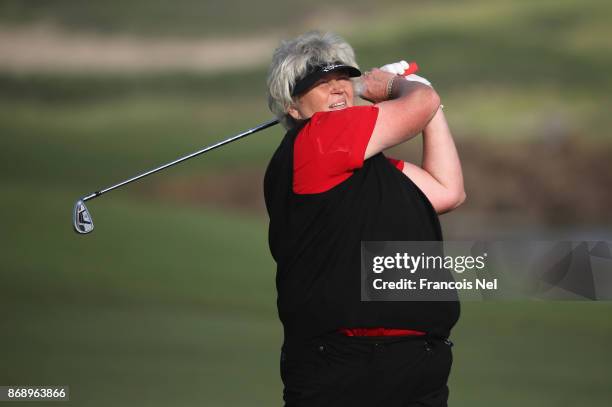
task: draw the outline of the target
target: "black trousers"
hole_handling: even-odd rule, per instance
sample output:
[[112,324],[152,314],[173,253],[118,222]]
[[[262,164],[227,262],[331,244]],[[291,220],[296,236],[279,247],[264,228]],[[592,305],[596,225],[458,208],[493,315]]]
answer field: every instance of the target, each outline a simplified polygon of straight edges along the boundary
[[447,407],[448,391],[447,382],[452,362],[451,341],[424,337],[349,337],[335,333],[304,343],[284,343],[281,353],[281,377],[284,384],[283,396],[286,407],[361,407],[418,407]]

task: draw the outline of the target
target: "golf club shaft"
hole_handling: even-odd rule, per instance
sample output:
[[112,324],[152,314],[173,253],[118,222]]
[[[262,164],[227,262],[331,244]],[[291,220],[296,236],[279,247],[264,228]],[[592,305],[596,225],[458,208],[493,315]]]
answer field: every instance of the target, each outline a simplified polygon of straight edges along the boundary
[[279,123],[279,120],[274,119],[238,134],[227,139],[221,141],[190,154],[158,167],[145,172],[116,184],[83,197],[80,200],[84,202],[98,197],[105,193],[113,190],[157,172],[175,165],[182,162],[229,143],[237,140],[246,136],[271,127]]

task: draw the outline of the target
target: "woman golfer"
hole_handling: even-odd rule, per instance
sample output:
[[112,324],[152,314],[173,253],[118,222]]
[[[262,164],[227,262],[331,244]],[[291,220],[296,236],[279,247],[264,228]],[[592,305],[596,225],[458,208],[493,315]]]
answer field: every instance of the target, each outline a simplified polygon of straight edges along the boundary
[[[288,131],[267,167],[264,185],[266,204],[270,219],[269,240],[271,252],[277,264],[278,311],[284,330],[284,342],[281,353],[281,373],[286,407],[319,406],[373,407],[446,406],[448,395],[447,381],[452,361],[449,335],[460,314],[457,301],[421,302],[361,302],[360,297],[360,247],[362,241],[439,241],[442,237],[437,214],[452,210],[465,200],[460,162],[436,92],[420,77],[406,78],[396,75],[406,63],[396,63],[361,74],[350,45],[336,35],[311,32],[282,44],[274,53],[268,76],[269,106]],[[421,166],[385,157],[383,151],[410,139],[423,132],[423,161]],[[354,106],[355,89],[352,78],[360,77],[359,96],[374,104],[365,106]]]

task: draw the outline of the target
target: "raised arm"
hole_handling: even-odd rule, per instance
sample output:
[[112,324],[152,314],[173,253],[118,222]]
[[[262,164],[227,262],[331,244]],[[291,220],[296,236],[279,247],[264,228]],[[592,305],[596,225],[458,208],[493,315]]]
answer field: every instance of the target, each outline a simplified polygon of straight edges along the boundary
[[363,80],[364,89],[361,94],[362,98],[376,103],[379,109],[378,117],[364,157],[366,159],[384,150],[408,140],[421,132],[438,109],[440,100],[436,92],[430,87],[417,82],[407,81],[394,74],[378,69],[374,69],[364,75]]
[[437,213],[441,214],[450,211],[463,203],[466,197],[460,160],[449,128],[441,107],[423,130],[423,150],[421,167],[405,161],[403,171],[423,192],[427,196]]
[[[460,160],[449,128],[443,112],[439,105],[439,97],[432,87],[421,83],[396,77],[395,74],[375,69],[364,77],[365,88],[362,97],[379,104],[379,116],[364,157],[368,158],[381,151],[410,139],[422,131],[423,135],[423,155],[421,167],[405,161],[403,171],[426,195],[438,214],[450,211],[463,203],[466,197]],[[391,89],[387,87],[388,81],[394,78]],[[417,77],[421,82],[429,84],[424,78]],[[390,90],[390,95],[386,94]]]

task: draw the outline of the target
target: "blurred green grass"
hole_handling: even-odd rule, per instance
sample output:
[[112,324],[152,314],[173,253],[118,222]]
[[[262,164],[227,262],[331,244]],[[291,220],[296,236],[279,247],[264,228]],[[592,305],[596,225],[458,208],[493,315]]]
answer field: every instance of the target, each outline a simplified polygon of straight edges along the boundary
[[[83,239],[70,231],[70,212],[76,197],[155,166],[269,119],[265,101],[265,67],[253,67],[237,73],[202,74],[183,72],[124,74],[57,74],[0,72],[0,178],[4,187],[0,204],[2,262],[0,268],[0,384],[70,384],[73,405],[150,405],[264,406],[281,404],[278,352],[282,336],[275,309],[274,265],[267,248],[265,219],[230,210],[185,204],[152,202],[126,189],[89,203],[97,230]],[[361,66],[367,68],[402,58],[415,59],[442,96],[453,131],[459,137],[488,137],[503,143],[542,137],[579,137],[593,143],[609,143],[612,120],[605,107],[610,105],[611,83],[610,25],[611,2],[546,1],[536,2],[435,1],[413,2],[384,1],[373,11],[364,1],[350,3],[352,25],[342,23],[339,31],[355,46]],[[612,373],[610,303],[466,303],[454,335],[456,360],[451,379],[451,405],[549,406],[572,405],[607,406],[612,398],[609,379]],[[73,30],[157,36],[243,35],[302,32],[315,3],[173,2],[112,1],[98,4],[69,1],[48,3],[1,0],[0,22],[11,25],[44,22]],[[279,126],[156,176],[166,179],[264,167],[283,133]],[[319,15],[340,11],[349,1],[318,9]],[[335,28],[324,20],[322,28]]]
[[[403,5],[390,1],[369,14],[360,9],[360,3],[350,11],[355,23],[341,25],[342,32],[355,47],[361,67],[367,68],[403,58],[418,60],[422,74],[434,83],[444,102],[455,133],[460,137],[484,137],[507,140],[545,137],[552,132],[603,142],[611,140],[608,130],[612,123],[605,107],[611,105],[612,79],[608,73],[612,70],[612,31],[606,23],[612,18],[612,3],[591,0],[583,2],[570,1],[516,2],[433,2]],[[237,73],[201,74],[184,72],[124,74],[84,74],[0,73],[0,99],[4,100],[2,125],[22,128],[19,111],[23,106],[39,110],[52,106],[69,109],[97,105],[109,118],[116,116],[122,130],[130,126],[121,122],[122,111],[132,104],[148,117],[158,114],[166,102],[169,112],[176,111],[177,99],[184,101],[184,108],[218,113],[215,118],[234,117],[238,120],[253,113],[253,120],[243,122],[249,127],[267,117],[265,95],[265,67],[253,67]],[[5,6],[14,11],[4,15],[7,21],[19,13],[43,20],[51,15],[99,14],[98,7],[76,6],[69,12],[64,10],[74,5],[73,1],[60,2],[55,6],[26,7],[24,2],[4,1]],[[121,21],[124,10],[111,2],[106,12],[112,21]],[[97,117],[93,109],[79,116],[93,127]],[[59,120],[72,121],[75,117],[51,110]],[[185,15],[180,26],[200,27]],[[153,130],[146,125],[130,133],[146,133]],[[154,107],[147,116],[146,106],[139,106],[144,99]],[[170,6],[155,1],[149,11]],[[289,29],[288,21],[275,25],[283,32]],[[168,115],[166,119],[179,123],[184,118]],[[44,129],[53,126],[41,120],[36,122]],[[130,26],[119,23],[117,30],[129,30]],[[11,127],[1,129],[4,134],[11,135]],[[127,2],[137,11],[139,2]],[[229,135],[241,127],[226,128]],[[260,164],[266,162],[261,156],[254,159]],[[170,22],[163,26],[170,28],[179,26]],[[195,130],[181,128],[188,135]],[[180,13],[186,14],[190,7],[185,7]],[[207,126],[214,126],[214,120],[206,122]],[[81,137],[89,136],[80,129]],[[152,19],[144,13],[143,20]],[[226,23],[220,15],[218,21]]]
[[[73,233],[70,221],[72,203],[78,196],[75,190],[22,184],[16,185],[5,184],[6,195],[1,204],[2,222],[11,233],[2,235],[1,246],[15,248],[3,254],[3,277],[13,288],[4,294],[4,299],[53,302],[53,298],[64,298],[75,301],[103,298],[132,301],[158,299],[173,303],[208,303],[223,307],[247,308],[254,313],[253,304],[269,303],[265,311],[274,310],[274,265],[268,253],[264,221],[238,213],[217,213],[213,210],[127,201],[120,193],[110,200],[103,197],[88,204],[99,232],[85,237]],[[18,213],[24,202],[31,202],[33,206],[22,213]],[[234,255],[237,247],[241,256]]]
[[[0,276],[0,343],[2,358],[0,382],[4,384],[50,383],[71,385],[71,402],[76,405],[192,405],[196,402],[212,405],[252,406],[274,404],[280,393],[276,362],[282,334],[275,316],[274,265],[268,253],[264,221],[236,213],[146,203],[122,199],[120,194],[112,200],[102,200],[89,204],[98,230],[88,237],[76,236],[69,223],[72,197],[77,196],[74,189],[21,183],[13,185],[5,184],[6,199],[0,202],[0,221],[6,233],[0,234],[0,246],[5,248]],[[32,203],[28,209],[24,208],[25,199]]]
[[[38,2],[34,4],[25,0],[1,0],[0,5],[0,20],[6,24],[21,24],[41,22],[56,24],[70,29],[94,31],[102,33],[119,32],[142,35],[198,36],[203,35],[239,35],[256,32],[261,33],[272,32],[280,26],[287,27],[300,25],[304,19],[313,16],[320,10],[336,10],[340,7],[347,8],[360,12],[366,11],[371,4],[364,0],[341,0],[333,5],[323,0],[313,0],[309,2],[289,1],[280,2],[272,0],[253,2],[242,0],[210,0],[206,1],[190,0],[131,0],[127,1],[109,0],[103,3],[82,2],[74,0],[56,0],[52,2]],[[387,6],[403,3],[398,0],[383,0],[378,3]]]

